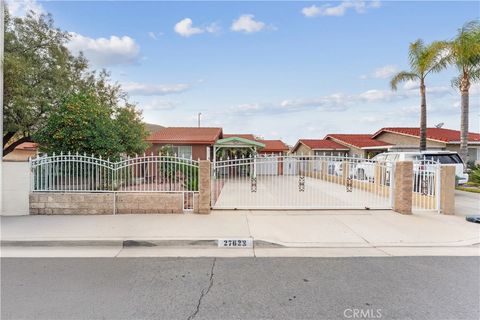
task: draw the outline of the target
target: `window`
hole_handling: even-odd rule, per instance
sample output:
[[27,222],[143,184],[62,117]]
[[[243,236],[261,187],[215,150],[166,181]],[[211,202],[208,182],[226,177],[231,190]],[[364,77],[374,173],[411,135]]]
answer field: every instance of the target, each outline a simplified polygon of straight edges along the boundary
[[174,146],[172,147],[174,154],[175,154],[179,157],[185,158],[189,158],[189,160],[192,156],[192,146]]
[[386,159],[388,161],[396,161],[398,157],[398,154],[387,154]]
[[457,164],[462,163],[462,161],[458,154],[429,154],[431,155],[426,154],[424,159],[430,160],[437,161],[441,163],[442,164]]

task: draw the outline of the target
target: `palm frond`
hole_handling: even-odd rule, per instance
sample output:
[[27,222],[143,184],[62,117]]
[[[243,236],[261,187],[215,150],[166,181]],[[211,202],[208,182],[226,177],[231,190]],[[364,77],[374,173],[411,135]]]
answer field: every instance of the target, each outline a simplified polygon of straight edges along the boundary
[[396,91],[399,83],[411,80],[413,81],[418,79],[420,78],[418,74],[412,72],[402,71],[398,73],[391,79],[390,84],[392,90],[395,91]]
[[425,48],[424,59],[423,63],[425,67],[424,71],[426,75],[431,72],[438,72],[446,68],[454,59],[451,54],[450,45],[448,42],[441,41],[437,41],[432,43]]
[[454,77],[451,81],[451,84],[452,88],[459,90],[458,89],[460,85],[461,79],[461,77],[460,76],[458,76]]
[[451,43],[451,51],[454,58],[454,62],[459,70],[462,70],[474,68],[478,66],[480,62],[480,21],[474,20],[466,23],[463,27],[459,29],[457,34]]
[[411,69],[415,71],[419,71],[418,69],[420,60],[421,60],[422,53],[424,50],[424,44],[423,40],[419,39],[418,39],[414,42],[410,43],[408,57],[409,55],[409,62]]

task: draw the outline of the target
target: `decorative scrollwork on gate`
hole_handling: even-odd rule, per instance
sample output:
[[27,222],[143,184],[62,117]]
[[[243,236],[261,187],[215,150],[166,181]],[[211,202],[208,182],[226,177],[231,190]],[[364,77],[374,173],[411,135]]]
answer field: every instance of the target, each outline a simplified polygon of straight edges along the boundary
[[257,192],[257,179],[256,177],[252,177],[251,180],[251,191],[252,193]]
[[424,195],[428,195],[428,183],[427,179],[422,179],[421,184],[421,194]]
[[305,190],[305,177],[303,176],[299,176],[299,192],[304,192]]
[[351,177],[350,177],[346,179],[346,192],[352,192],[353,188],[353,181]]

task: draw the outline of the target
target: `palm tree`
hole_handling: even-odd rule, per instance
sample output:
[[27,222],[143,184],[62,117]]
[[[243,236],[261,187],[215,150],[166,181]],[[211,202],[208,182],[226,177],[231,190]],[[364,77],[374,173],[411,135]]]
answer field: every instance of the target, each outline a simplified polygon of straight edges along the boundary
[[410,71],[402,71],[397,74],[391,79],[390,83],[392,90],[396,91],[399,83],[407,81],[419,81],[419,86],[421,99],[420,110],[420,150],[426,150],[427,111],[426,108],[426,92],[425,79],[427,75],[434,72],[438,72],[448,65],[448,60],[445,54],[445,44],[439,42],[435,42],[429,45],[425,45],[421,39],[419,39],[409,45],[409,57]]
[[456,37],[450,42],[444,43],[448,46],[450,62],[456,66],[460,73],[458,77],[455,77],[452,81],[452,86],[459,88],[461,95],[461,126],[460,149],[460,155],[466,165],[468,161],[468,136],[469,114],[469,91],[471,83],[475,82],[480,80],[480,23],[476,20],[464,24],[466,25],[459,29]]

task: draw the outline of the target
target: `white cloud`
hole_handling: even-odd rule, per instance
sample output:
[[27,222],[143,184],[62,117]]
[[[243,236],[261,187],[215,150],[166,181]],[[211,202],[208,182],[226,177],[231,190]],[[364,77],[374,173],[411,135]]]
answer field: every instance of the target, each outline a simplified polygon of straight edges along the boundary
[[[436,95],[438,96],[453,92],[452,88],[447,86],[429,86],[427,83],[426,88],[426,90],[427,94]],[[404,83],[403,88],[408,96],[412,96],[420,94],[419,93],[419,82],[410,80]]]
[[[352,94],[338,93],[321,96],[316,98],[300,99],[286,99],[276,103],[258,103],[243,104],[230,108],[230,112],[246,115],[291,113],[312,110],[331,112],[339,112],[344,111],[354,106],[384,103],[390,103],[418,98],[420,94],[415,90],[401,90],[397,91],[387,90],[371,89],[360,93]],[[435,98],[442,97],[451,92],[450,87],[432,86],[426,90],[430,97]],[[438,111],[445,110],[445,108],[439,109],[439,107],[430,109]]]
[[209,25],[205,27],[195,27],[194,28],[192,19],[188,18],[186,18],[182,20],[175,24],[174,29],[175,32],[184,37],[189,37],[196,34],[201,34],[206,32],[209,33],[218,33],[220,30],[220,26],[216,23],[212,23]]
[[256,21],[254,18],[254,15],[250,14],[243,14],[245,15],[241,15],[238,19],[234,20],[230,28],[231,30],[235,32],[252,33],[258,32],[268,27],[271,29],[275,29],[275,27],[271,26],[267,26],[264,22],[260,21]]
[[149,84],[133,82],[129,82],[125,83],[122,83],[122,88],[131,95],[147,96],[158,95],[165,95],[177,93],[181,93],[187,90],[191,87],[189,84],[182,83],[176,84]]
[[399,67],[396,65],[387,65],[376,69],[372,72],[366,75],[362,75],[358,78],[363,79],[367,79],[371,78],[380,79],[386,79],[392,77],[392,76],[400,71]]
[[152,31],[148,32],[148,35],[151,39],[156,40],[158,37],[163,35],[163,33],[161,32],[155,32]]
[[480,95],[480,83],[476,83],[472,84],[470,88],[470,92],[468,92],[472,95]]
[[380,1],[369,1],[353,0],[351,1],[343,1],[339,4],[334,6],[334,5],[327,4],[320,6],[313,5],[308,7],[304,7],[301,11],[303,15],[307,17],[328,16],[342,16],[350,9],[354,10],[358,13],[362,13],[366,12],[369,8],[378,8],[381,6]]
[[68,49],[75,54],[83,52],[86,58],[95,66],[108,66],[122,64],[129,64],[138,61],[140,52],[140,48],[133,38],[126,36],[119,37],[113,35],[108,38],[98,38],[96,39],[88,37],[73,32],[69,32],[71,38],[67,45]]
[[178,101],[173,101],[165,100],[157,98],[154,98],[150,100],[139,104],[142,110],[149,111],[159,111],[172,110],[176,108],[181,103]]
[[415,89],[415,90],[419,88],[419,81],[409,80],[404,83],[403,88],[405,90],[411,90]]
[[9,12],[12,16],[21,17],[25,16],[28,12],[32,11],[35,15],[38,15],[46,13],[42,5],[35,0],[7,0],[6,2]]
[[362,101],[367,102],[372,102],[389,101],[396,97],[399,97],[399,94],[395,92],[389,91],[372,89],[364,92],[353,97],[353,99]]
[[174,31],[184,37],[189,37],[196,34],[200,34],[204,32],[204,30],[200,28],[196,27],[193,27],[193,22],[190,18],[186,18],[176,23],[174,27]]

